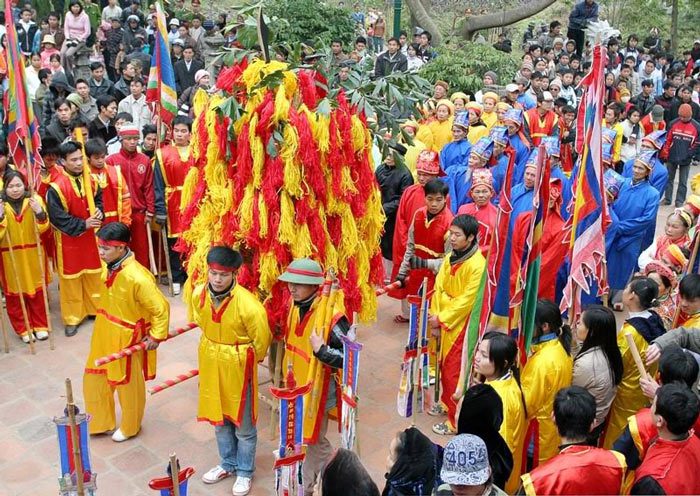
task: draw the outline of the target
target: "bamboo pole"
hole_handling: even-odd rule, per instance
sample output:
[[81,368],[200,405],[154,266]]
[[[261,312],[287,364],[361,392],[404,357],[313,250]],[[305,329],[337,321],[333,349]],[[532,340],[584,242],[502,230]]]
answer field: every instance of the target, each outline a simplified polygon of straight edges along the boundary
[[146,222],[146,226],[148,247],[148,251],[150,267],[151,271],[154,275],[154,276],[158,277],[158,272],[155,261],[154,250],[152,236],[152,231],[151,226],[148,220]]
[[3,304],[2,312],[0,314],[0,325],[2,330],[3,338],[4,352],[9,354],[9,339],[8,332],[5,321],[5,316],[6,306],[4,302]]
[[650,377],[644,366],[638,349],[633,339],[631,332],[626,332],[625,337],[637,368],[640,374],[640,378],[650,379]]
[[170,262],[169,253],[169,249],[167,239],[167,235],[166,231],[165,226],[161,226],[161,237],[162,241],[168,280],[169,295],[174,297],[173,281],[172,270]]
[[178,467],[177,458],[175,453],[171,453],[169,457],[170,461],[171,478],[173,486],[173,496],[180,496],[179,479],[179,472]]
[[65,379],[67,407],[72,440],[74,462],[76,469],[76,474],[77,496],[85,496],[84,481],[84,476],[82,462],[81,450],[76,419],[75,406],[73,396],[71,380],[68,378]]
[[10,235],[9,230],[6,230],[5,237],[7,241],[9,254],[11,263],[15,277],[15,281],[17,285],[19,296],[21,309],[26,331],[30,342],[28,342],[31,354],[35,354],[34,339],[28,316],[26,305],[19,275],[17,271],[19,267],[14,257],[14,250],[12,247],[12,241]]

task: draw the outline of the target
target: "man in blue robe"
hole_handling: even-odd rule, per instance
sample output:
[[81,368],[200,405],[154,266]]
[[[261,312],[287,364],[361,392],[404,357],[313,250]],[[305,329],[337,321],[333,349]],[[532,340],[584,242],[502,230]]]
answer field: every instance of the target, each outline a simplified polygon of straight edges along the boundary
[[459,207],[459,194],[458,189],[462,189],[462,184],[466,183],[468,171],[468,161],[472,146],[467,137],[469,126],[468,112],[460,112],[455,115],[452,129],[453,141],[445,145],[440,153],[440,162],[442,169],[446,175],[444,179],[449,187],[449,193],[451,200],[450,207],[455,215]]
[[623,290],[634,271],[641,249],[643,237],[651,222],[655,222],[660,200],[660,193],[649,183],[649,178],[654,162],[654,151],[643,151],[636,159],[632,168],[632,178],[625,179],[620,188],[617,200],[612,205],[609,211],[612,222],[606,233],[606,249],[609,287],[614,291]]
[[491,129],[489,136],[494,142],[493,152],[489,163],[489,167],[492,174],[494,194],[492,201],[495,205],[498,205],[500,195],[505,179],[509,159],[507,154],[504,152],[509,143],[508,136],[508,129],[504,126],[496,126]]
[[457,195],[454,203],[458,203],[457,211],[461,205],[474,202],[470,193],[472,185],[472,176],[475,169],[486,168],[487,164],[490,159],[493,152],[493,140],[488,137],[482,137],[473,145],[470,152],[467,170],[463,177],[455,178],[455,194]]
[[543,137],[542,142],[545,146],[550,160],[550,180],[559,179],[561,183],[561,199],[560,214],[565,221],[569,219],[568,207],[573,196],[573,184],[575,176],[572,173],[571,177],[567,176],[561,168],[560,155],[560,140],[559,136],[549,136]]
[[513,177],[513,185],[522,183],[524,174],[525,166],[528,160],[530,154],[531,144],[523,129],[523,112],[519,109],[508,109],[504,115],[503,119],[508,131],[509,143],[515,152],[515,163]]

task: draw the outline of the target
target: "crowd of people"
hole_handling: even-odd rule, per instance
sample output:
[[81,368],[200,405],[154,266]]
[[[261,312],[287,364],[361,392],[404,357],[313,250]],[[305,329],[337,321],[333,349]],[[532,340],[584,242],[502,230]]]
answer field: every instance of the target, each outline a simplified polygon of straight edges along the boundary
[[[700,209],[700,176],[690,179],[691,167],[700,160],[700,39],[679,57],[671,53],[653,29],[641,46],[638,35],[607,39],[602,154],[610,219],[605,238],[610,300],[603,306],[593,290],[573,330],[563,323],[559,305],[571,269],[565,235],[580,166],[575,145],[582,94],[578,83],[591,67],[593,48],[584,37],[585,26],[598,19],[598,4],[585,0],[572,9],[566,35],[557,19],[537,36],[526,32],[521,65],[515,75],[485,72],[481,90],[472,93],[435,80],[432,97],[420,105],[420,118],[401,119],[402,136],[392,138],[375,171],[386,221],[380,244],[390,296],[402,301],[396,324],[410,322],[408,296],[417,294],[424,279],[429,282],[430,374],[442,394],[427,413],[441,419],[432,429],[436,435],[454,436],[443,449],[414,427],[399,433],[390,445],[384,494],[621,494],[700,494],[694,471],[700,464],[700,443],[694,430],[700,409],[697,394],[700,312],[700,275],[689,272]],[[117,443],[139,434],[145,407],[144,381],[155,376],[155,348],[168,337],[169,305],[151,273],[169,272],[174,296],[180,294],[187,277],[176,243],[182,231],[180,204],[185,176],[194,163],[190,143],[195,93],[216,86],[216,72],[205,69],[208,45],[237,43],[224,14],[216,22],[203,16],[200,0],[178,0],[168,8],[168,39],[179,102],[170,143],[161,145],[156,116],[145,95],[154,41],[155,7],[139,2],[68,0],[64,12],[36,12],[40,6],[15,2],[12,14],[26,65],[27,91],[41,128],[43,169],[34,196],[25,176],[11,165],[6,144],[0,144],[2,287],[12,328],[25,343],[49,339],[46,273],[56,272],[64,335],[73,337],[87,318],[96,318],[83,383],[91,434],[110,432]],[[198,419],[214,424],[221,462],[202,476],[205,483],[214,484],[235,475],[233,495],[249,494],[255,469],[258,362],[267,355],[272,336],[262,304],[235,280],[244,257],[228,247],[213,247],[208,254],[208,281],[190,294],[196,324],[201,327]],[[325,312],[332,316],[329,337],[324,341],[313,324],[324,271],[315,260],[297,259],[280,275],[294,302],[288,314],[283,367],[299,378],[315,373],[305,421],[304,494],[380,494],[354,452],[333,449],[326,435],[332,410],[340,396],[334,376],[343,367],[342,338],[351,328],[341,303]],[[496,300],[508,302],[519,283],[517,271],[531,221],[537,166],[544,159],[551,175],[532,345],[526,362],[509,332],[487,331],[474,353],[474,376],[465,380],[462,363],[465,333],[497,225],[499,201],[507,197],[512,208]],[[354,71],[370,65],[375,78],[417,70],[438,56],[425,29],[389,38],[383,14],[355,5],[351,15],[358,32],[351,51],[336,39],[324,64],[342,87]],[[143,341],[145,350],[97,367],[95,359]],[[506,331],[510,308],[493,307],[492,328]],[[655,230],[660,205],[674,205],[660,234]],[[642,373],[634,360],[639,351],[652,375]],[[629,312],[620,330],[613,310]],[[287,60],[290,51],[278,45],[276,59]],[[116,422],[114,392],[123,414]],[[157,261],[153,250],[168,260]]]

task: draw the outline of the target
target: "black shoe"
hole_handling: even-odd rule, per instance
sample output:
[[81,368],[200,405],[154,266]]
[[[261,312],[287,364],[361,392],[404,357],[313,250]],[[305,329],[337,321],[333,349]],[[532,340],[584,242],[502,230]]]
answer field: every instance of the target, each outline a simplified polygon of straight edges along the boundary
[[661,206],[667,206],[671,205],[671,201],[666,199],[663,199],[660,203]]
[[76,325],[67,325],[64,332],[66,337],[71,337],[77,334],[78,330],[78,326]]

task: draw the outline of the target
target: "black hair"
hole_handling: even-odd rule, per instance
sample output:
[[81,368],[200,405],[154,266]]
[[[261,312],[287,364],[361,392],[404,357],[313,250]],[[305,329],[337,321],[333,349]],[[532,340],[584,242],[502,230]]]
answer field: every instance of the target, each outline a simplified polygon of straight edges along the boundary
[[659,369],[660,379],[662,384],[668,384],[674,382],[679,382],[684,384],[691,388],[697,379],[700,368],[696,359],[689,353],[678,345],[670,345],[662,351],[659,361]]
[[[521,393],[521,400],[526,419],[527,417],[527,408],[523,392],[520,383],[520,372],[518,364],[518,348],[517,343],[513,337],[498,331],[489,331],[482,336],[482,341],[489,340],[489,359],[494,365],[495,375],[502,376],[509,372],[513,375],[517,383]],[[454,219],[464,216],[460,215]]]
[[138,78],[133,78],[130,82],[129,84],[139,84],[142,86],[144,86],[144,82],[142,79]]
[[100,68],[104,68],[105,67],[103,63],[101,62],[92,62],[89,67],[90,67],[90,71],[94,71]]
[[192,129],[192,119],[186,116],[179,115],[174,118],[172,125],[173,129],[176,125],[186,125],[189,131],[193,130]]
[[131,239],[130,228],[121,222],[111,222],[104,225],[97,231],[96,235],[99,239],[107,241],[120,241],[128,244]]
[[80,117],[74,117],[69,123],[67,127],[68,131],[72,131],[77,128],[88,127],[88,125],[85,121],[85,120]]
[[449,188],[447,184],[443,181],[439,179],[432,179],[426,183],[423,187],[424,193],[426,195],[435,195],[440,194],[447,197],[449,193]]
[[80,78],[75,80],[74,86],[77,87],[77,85],[81,83],[85,84],[89,86],[88,82],[84,79],[82,78]]
[[432,35],[429,31],[425,30],[421,33],[421,36],[425,35],[429,42],[432,41]]
[[88,158],[97,155],[107,155],[107,147],[104,141],[100,138],[96,138],[87,140],[85,144],[85,153]]
[[335,38],[331,40],[331,44],[337,43],[341,45],[342,47],[343,43],[342,40],[338,38]]
[[15,177],[19,177],[25,187],[25,191],[24,196],[25,198],[29,197],[29,192],[27,188],[27,182],[24,174],[17,170],[7,167],[2,178],[3,182],[2,195],[2,199],[7,202],[8,198],[6,193],[6,189],[11,180],[15,178]]
[[[59,147],[60,143],[56,138],[50,135],[45,135],[41,141],[41,148],[40,152],[42,157],[49,155],[59,155]],[[4,141],[0,143],[0,147],[1,146],[6,143]]]
[[362,36],[358,36],[355,40],[355,44],[360,43],[367,44],[367,42],[366,38]]
[[550,22],[549,27],[550,30],[555,28],[558,27],[562,26],[561,22],[560,22],[556,20]]
[[30,12],[28,13],[33,14],[32,10],[29,8],[24,7],[24,8],[21,9],[20,14],[21,15],[25,12]]
[[562,346],[569,356],[571,353],[571,345],[572,335],[571,328],[562,321],[560,310],[556,304],[550,300],[546,299],[538,299],[536,304],[535,319],[536,335],[542,335],[542,326],[546,323],[549,327],[549,332],[556,333]]
[[630,115],[635,112],[639,113],[641,118],[641,111],[638,107],[634,106],[630,107],[626,112],[628,119]]
[[64,104],[68,105],[70,108],[71,104],[67,99],[61,97],[57,97],[54,101],[53,103],[54,110],[57,110]]
[[65,159],[68,155],[73,153],[77,151],[82,151],[84,146],[80,143],[72,140],[64,142],[60,145],[59,150],[61,157]]
[[142,130],[142,134],[144,137],[149,134],[157,134],[157,129],[156,125],[152,124],[147,124],[143,126]]
[[99,113],[102,108],[106,108],[113,103],[116,103],[116,99],[113,96],[104,94],[97,97],[96,101],[96,105]]
[[408,45],[413,48],[416,53],[419,53],[420,51],[420,45],[417,43],[412,43]]
[[460,214],[453,218],[451,225],[460,228],[463,232],[467,239],[470,235],[474,235],[471,245],[467,247],[467,250],[470,250],[474,245],[478,243],[478,233],[479,225],[477,220],[473,216],[466,214]]
[[70,11],[72,7],[72,6],[77,5],[80,7],[80,11],[79,14],[83,12],[83,7],[80,1],[78,0],[70,0],[69,6],[68,10]]
[[239,252],[228,247],[224,246],[215,246],[209,249],[206,259],[207,263],[215,263],[236,270],[242,265],[243,261],[242,257]]
[[406,31],[402,30],[401,32],[400,30],[399,36],[403,36],[408,37],[408,33]]
[[649,309],[657,305],[657,300],[659,292],[658,283],[647,277],[635,277],[630,282],[628,286],[630,291],[638,297],[641,307],[645,310]]
[[697,397],[687,386],[677,383],[663,384],[657,391],[656,396],[656,400],[655,413],[664,419],[670,432],[675,435],[683,435],[692,427],[697,419],[700,408],[700,402]]
[[572,113],[576,114],[576,110],[573,106],[567,105],[562,108],[562,114],[571,113]]
[[396,42],[399,46],[400,44],[400,42],[398,38],[396,37],[391,37],[387,40],[387,44],[392,41]]
[[688,274],[681,279],[679,286],[679,292],[680,296],[684,298],[689,300],[693,300],[700,297],[700,274]]
[[122,120],[123,120],[127,122],[133,123],[133,117],[131,113],[127,112],[121,112],[115,115],[115,121]]
[[588,437],[591,427],[596,417],[596,403],[595,399],[590,392],[579,386],[570,386],[557,392],[554,399],[553,410],[556,424],[559,436],[574,440],[582,440]]
[[349,490],[355,496],[380,496],[379,490],[369,474],[362,464],[358,456],[353,452],[343,448],[339,448],[323,470],[321,474],[321,490],[322,494],[334,495],[349,494]]
[[606,357],[611,370],[611,376],[615,385],[619,385],[622,379],[623,371],[623,363],[621,354],[617,342],[617,325],[614,314],[610,308],[600,305],[590,305],[583,313],[581,317],[583,323],[588,330],[588,333],[582,344],[579,352],[575,360],[589,350],[593,348],[598,347],[602,350]]
[[38,78],[42,84],[45,80],[47,78],[52,74],[50,70],[48,69],[43,69],[43,68],[38,71]]

